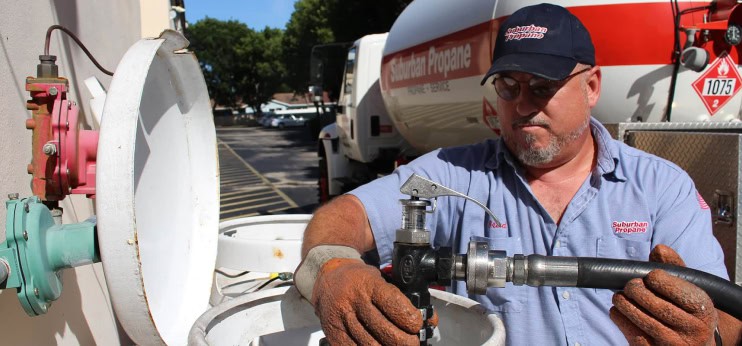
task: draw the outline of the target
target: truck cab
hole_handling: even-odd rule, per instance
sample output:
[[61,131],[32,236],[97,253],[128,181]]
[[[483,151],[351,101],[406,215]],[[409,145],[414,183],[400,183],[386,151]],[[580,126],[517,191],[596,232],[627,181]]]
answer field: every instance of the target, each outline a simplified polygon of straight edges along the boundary
[[[320,173],[327,175],[320,178],[320,187],[324,177],[329,195],[336,195],[349,190],[378,176],[393,170],[395,161],[409,146],[393,125],[382,99],[379,76],[382,56],[387,37],[387,33],[364,36],[356,41],[348,50],[335,124],[329,126],[335,129],[325,128],[320,135],[320,156],[324,158],[325,171],[320,166]],[[333,146],[333,138],[337,144]]]

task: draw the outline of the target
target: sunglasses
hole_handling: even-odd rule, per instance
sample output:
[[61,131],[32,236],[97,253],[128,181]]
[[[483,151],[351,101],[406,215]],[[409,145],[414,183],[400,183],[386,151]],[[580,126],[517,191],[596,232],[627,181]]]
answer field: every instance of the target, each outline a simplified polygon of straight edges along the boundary
[[553,97],[562,86],[563,86],[572,78],[593,68],[588,67],[569,75],[563,79],[559,80],[551,80],[535,76],[527,81],[520,81],[508,76],[496,75],[492,83],[498,96],[506,101],[512,101],[516,99],[520,93],[520,84],[528,84],[528,88],[532,96],[542,99],[547,99]]

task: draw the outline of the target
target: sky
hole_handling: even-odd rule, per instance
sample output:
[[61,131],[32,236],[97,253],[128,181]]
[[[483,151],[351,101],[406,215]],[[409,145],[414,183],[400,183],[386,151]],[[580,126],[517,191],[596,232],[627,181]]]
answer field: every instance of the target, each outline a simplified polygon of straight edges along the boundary
[[190,23],[194,23],[207,16],[221,20],[236,20],[244,23],[249,27],[255,30],[263,30],[266,26],[274,28],[284,29],[294,9],[294,3],[298,0],[184,0],[186,11],[186,20]]

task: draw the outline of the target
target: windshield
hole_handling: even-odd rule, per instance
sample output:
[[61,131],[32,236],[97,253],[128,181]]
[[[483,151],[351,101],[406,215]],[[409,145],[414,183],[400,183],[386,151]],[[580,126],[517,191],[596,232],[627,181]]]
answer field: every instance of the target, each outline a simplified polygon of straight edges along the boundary
[[348,55],[346,62],[345,69],[344,81],[343,86],[344,90],[344,94],[348,94],[352,93],[352,87],[353,83],[354,71],[356,56],[356,47],[354,46],[349,50]]

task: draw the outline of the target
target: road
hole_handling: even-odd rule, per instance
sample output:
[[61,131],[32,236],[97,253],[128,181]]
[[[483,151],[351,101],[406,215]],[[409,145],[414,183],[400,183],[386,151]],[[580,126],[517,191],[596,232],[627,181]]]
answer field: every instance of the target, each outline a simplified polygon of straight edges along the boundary
[[257,127],[229,127],[225,126],[216,128],[220,161],[221,185],[221,204],[220,217],[221,221],[255,215],[311,213],[318,207],[317,189],[318,170],[317,165],[316,141],[305,128],[268,129]]

